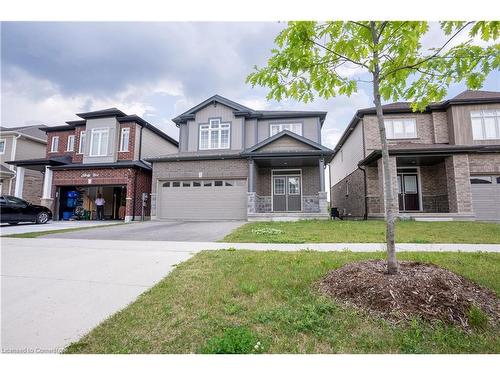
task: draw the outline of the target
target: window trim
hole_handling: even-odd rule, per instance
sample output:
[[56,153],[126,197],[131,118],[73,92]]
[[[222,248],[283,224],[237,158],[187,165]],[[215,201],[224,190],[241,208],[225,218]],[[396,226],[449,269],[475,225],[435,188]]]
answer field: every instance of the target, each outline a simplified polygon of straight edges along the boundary
[[[401,117],[403,118],[384,118],[384,124],[386,132],[386,139],[389,140],[400,140],[413,139],[417,139],[419,138],[418,133],[417,122],[417,118],[415,117],[407,118]],[[410,136],[408,136],[398,137],[394,136],[394,129],[392,126],[392,131],[393,137],[389,136],[389,135],[387,124],[389,121],[391,124],[396,121],[402,121],[403,123],[403,130],[406,135],[406,131],[404,126],[404,122],[410,120],[414,121],[414,125],[415,131],[414,135]]]
[[[71,134],[67,136],[67,143],[66,152],[72,152],[74,151],[75,135],[73,134]],[[71,143],[70,140],[70,139],[72,139]],[[70,147],[71,145],[71,149]]]
[[[118,153],[119,152],[129,152],[130,146],[129,148],[130,142],[130,127],[123,127],[125,128],[121,128],[120,135],[120,145]],[[124,144],[123,140],[125,132],[128,136],[128,141],[126,144],[126,149],[123,148]]]
[[[59,136],[53,136],[51,139],[51,147],[49,152],[51,153],[55,153],[58,152],[59,144]],[[54,145],[56,146],[54,150]],[[58,142],[55,142],[56,141]]]
[[[487,141],[496,140],[500,139],[500,109],[492,109],[488,110],[479,110],[470,112],[470,119],[472,139],[474,141]],[[485,117],[493,118],[495,123],[495,129],[496,137],[486,137]],[[481,120],[481,124],[482,138],[475,138],[473,129],[473,125],[472,123],[474,118],[478,118]],[[489,112],[495,112],[495,116],[485,116],[484,111]],[[475,116],[473,115],[478,114]]]
[[[231,131],[232,125],[231,121],[222,122],[222,118],[209,118],[207,123],[202,123],[198,124],[198,150],[201,151],[211,150],[230,149],[231,147]],[[211,129],[212,121],[219,121],[218,138],[218,147],[211,147],[212,142],[211,141],[212,131],[216,129]],[[227,130],[228,128],[228,142],[227,147],[221,147],[222,143],[222,125],[228,125]],[[202,130],[204,131],[208,131],[207,146],[206,148],[202,148],[201,141]],[[208,125],[208,129],[203,129],[201,128]]]
[[[300,125],[300,133],[297,133],[290,130],[289,131],[293,133],[298,135],[303,136],[303,122],[270,122],[269,125],[269,135],[270,137],[275,135],[278,134],[284,130],[282,126],[289,125]],[[272,130],[273,126],[279,126],[279,130],[276,134],[272,134]]]
[[[86,141],[86,132],[85,130],[81,130],[79,134],[79,139],[78,150],[77,154],[83,154],[85,153]],[[82,145],[82,137],[84,141]],[[82,136],[83,134],[83,138]]]
[[0,155],[1,155],[5,154],[6,146],[6,139],[2,138],[1,140],[0,138],[0,143],[3,143],[3,150],[0,151]]
[[[90,146],[89,153],[90,158],[91,157],[99,157],[108,156],[108,143],[106,143],[105,153],[103,154],[93,154],[92,152],[94,135],[98,134],[98,133],[102,134],[106,133],[108,137],[107,141],[109,142],[109,128],[95,128],[91,130]],[[99,145],[98,150],[100,150],[100,148],[102,140],[102,136],[100,136],[99,139]]]

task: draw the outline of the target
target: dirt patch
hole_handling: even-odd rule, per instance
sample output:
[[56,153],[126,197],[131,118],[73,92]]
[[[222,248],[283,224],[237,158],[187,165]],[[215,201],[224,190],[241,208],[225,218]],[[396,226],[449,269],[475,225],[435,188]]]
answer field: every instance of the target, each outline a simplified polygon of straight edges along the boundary
[[386,262],[378,260],[350,263],[340,268],[329,272],[319,285],[321,292],[341,301],[353,304],[358,307],[380,314],[385,318],[394,322],[408,320],[418,317],[431,322],[440,321],[453,324],[468,330],[470,325],[471,309],[478,308],[484,313],[491,324],[498,327],[500,320],[500,301],[494,292],[452,272],[434,265],[406,261],[400,262],[400,272],[396,275],[386,275]]

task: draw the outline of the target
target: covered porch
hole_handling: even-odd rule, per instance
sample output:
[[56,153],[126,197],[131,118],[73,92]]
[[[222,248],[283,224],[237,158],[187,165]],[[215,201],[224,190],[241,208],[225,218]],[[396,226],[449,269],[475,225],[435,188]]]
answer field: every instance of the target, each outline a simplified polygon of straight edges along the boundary
[[[406,153],[402,152],[394,153],[390,152],[391,182],[392,190],[395,201],[395,209],[399,217],[408,217],[417,220],[474,220],[470,184],[470,175],[467,154],[436,152]],[[369,218],[383,218],[385,214],[385,191],[383,181],[382,157],[378,157],[365,165],[367,188],[366,205]]]
[[311,155],[289,156],[254,156],[248,159],[248,186],[247,217],[249,221],[297,220],[302,219],[328,219],[328,213],[327,194],[325,190],[325,159],[320,155]]

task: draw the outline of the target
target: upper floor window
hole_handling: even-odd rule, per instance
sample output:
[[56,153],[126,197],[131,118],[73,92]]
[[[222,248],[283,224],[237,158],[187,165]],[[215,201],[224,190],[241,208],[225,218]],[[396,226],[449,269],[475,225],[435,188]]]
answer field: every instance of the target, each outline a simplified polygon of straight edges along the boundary
[[199,144],[200,150],[217,149],[228,149],[230,146],[230,123],[221,123],[219,119],[211,119],[208,124],[204,124],[200,125]]
[[75,135],[69,135],[67,139],[67,147],[66,151],[74,151],[74,149]]
[[59,136],[53,136],[51,140],[51,147],[50,152],[57,152],[58,150],[59,140]]
[[107,155],[108,147],[109,128],[96,128],[92,129],[91,133],[90,156],[103,156]]
[[302,124],[300,123],[288,123],[286,124],[270,124],[270,136],[272,136],[284,130],[288,130],[296,134],[301,135],[302,135]]
[[85,150],[85,149],[86,132],[82,131],[80,132],[79,145],[79,149],[78,153],[83,154]]
[[471,112],[471,119],[473,139],[477,140],[500,139],[500,110],[484,110],[480,111],[475,111]]
[[124,152],[128,151],[130,149],[129,148],[130,128],[123,128],[121,129],[120,142],[120,147],[119,151]]
[[0,154],[4,154],[5,152],[5,146],[6,142],[5,139],[1,139],[3,140],[0,140]]
[[387,119],[384,121],[386,130],[386,135],[387,139],[396,139],[417,138],[416,123],[416,119]]

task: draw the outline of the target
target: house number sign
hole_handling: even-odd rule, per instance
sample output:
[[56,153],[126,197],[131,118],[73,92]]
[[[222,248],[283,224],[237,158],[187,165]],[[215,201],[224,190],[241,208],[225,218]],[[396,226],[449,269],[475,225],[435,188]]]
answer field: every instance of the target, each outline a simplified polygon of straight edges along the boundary
[[82,173],[81,176],[81,178],[98,177],[99,176],[98,173]]

